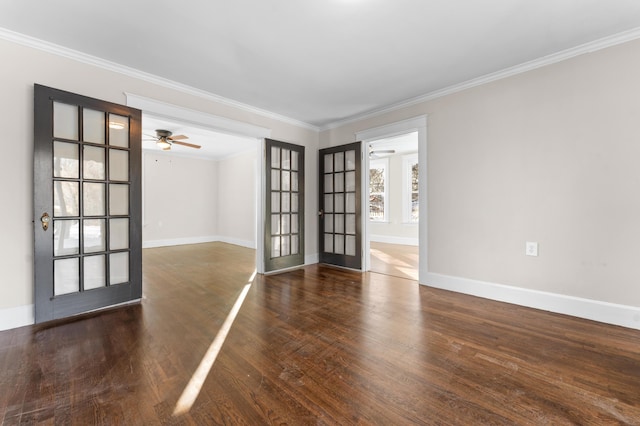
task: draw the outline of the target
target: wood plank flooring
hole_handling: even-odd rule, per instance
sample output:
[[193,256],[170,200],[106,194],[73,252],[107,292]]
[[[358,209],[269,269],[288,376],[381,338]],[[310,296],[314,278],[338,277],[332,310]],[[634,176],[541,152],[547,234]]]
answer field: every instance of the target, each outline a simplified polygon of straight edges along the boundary
[[371,263],[370,268],[371,272],[380,273],[397,277],[418,280],[419,260],[419,246],[414,246],[376,242],[370,242],[370,255]]
[[315,265],[287,273],[255,279],[193,404],[185,414],[172,415],[182,394],[252,275],[254,251],[220,243],[153,249],[144,251],[144,298],[142,303],[67,321],[0,332],[0,421],[4,424],[206,425],[211,424],[246,425],[276,424],[301,425],[397,425],[414,424],[437,425],[580,425],[640,424],[640,332],[420,286],[416,282],[378,274],[363,274]]

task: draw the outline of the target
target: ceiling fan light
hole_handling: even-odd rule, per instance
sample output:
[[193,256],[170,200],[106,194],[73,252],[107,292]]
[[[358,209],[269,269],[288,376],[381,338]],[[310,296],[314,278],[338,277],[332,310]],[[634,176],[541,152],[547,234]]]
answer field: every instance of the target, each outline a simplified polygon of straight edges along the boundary
[[172,145],[168,142],[167,142],[165,138],[161,138],[156,142],[157,146],[164,150],[168,150],[171,146]]

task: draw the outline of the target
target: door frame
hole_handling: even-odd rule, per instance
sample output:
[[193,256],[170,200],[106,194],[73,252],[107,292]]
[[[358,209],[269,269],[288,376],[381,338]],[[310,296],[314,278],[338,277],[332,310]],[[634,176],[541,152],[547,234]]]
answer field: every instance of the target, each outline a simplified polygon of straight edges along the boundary
[[143,116],[148,116],[169,121],[179,121],[186,124],[214,131],[252,138],[256,140],[256,150],[257,156],[255,188],[256,226],[255,242],[256,246],[256,255],[255,262],[257,273],[264,274],[264,231],[265,181],[264,177],[265,169],[264,161],[265,151],[265,139],[271,137],[271,129],[182,107],[131,93],[125,92],[127,106],[131,106],[142,110]]
[[[427,142],[427,114],[386,125],[360,131],[355,134],[355,139],[362,141],[363,146],[380,139],[389,138],[413,132],[418,132],[419,191],[420,195],[419,202],[419,277],[418,281],[422,284],[426,283],[428,268],[428,203]],[[363,234],[363,248],[362,271],[370,271],[371,266],[369,216],[368,214],[369,172],[364,172],[362,182],[362,201],[363,211],[361,223]],[[362,170],[368,171],[370,164],[368,155],[362,155]],[[367,213],[364,212],[366,205]]]

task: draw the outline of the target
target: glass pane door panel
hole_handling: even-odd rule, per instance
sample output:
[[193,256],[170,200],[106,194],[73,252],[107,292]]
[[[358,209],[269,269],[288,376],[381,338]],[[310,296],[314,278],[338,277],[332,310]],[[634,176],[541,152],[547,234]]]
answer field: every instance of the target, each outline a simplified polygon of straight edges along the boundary
[[98,288],[105,287],[106,283],[105,255],[100,255],[98,256],[90,256],[84,257],[84,267],[83,271],[84,277],[84,290],[88,290]]
[[335,193],[334,198],[334,212],[337,213],[344,213],[344,194]]
[[129,186],[122,184],[109,184],[109,209],[111,215],[129,215]]
[[331,213],[334,211],[333,202],[333,194],[325,194],[324,197],[324,209],[325,213]]
[[331,214],[327,214],[325,215],[324,226],[324,231],[327,232],[333,232],[333,215]]
[[128,117],[126,117],[114,114],[109,114],[109,144],[112,146],[116,146],[125,148],[129,148],[129,140],[128,136],[129,132],[129,122]]
[[62,259],[54,260],[54,292],[55,296],[77,292],[79,291],[80,276],[79,269],[79,258],[72,258],[70,259]]
[[120,218],[118,219],[110,219],[109,222],[110,226],[109,235],[110,235],[109,242],[110,250],[129,249],[129,219],[125,218]]
[[78,111],[78,107],[74,105],[71,105],[58,102],[54,102],[53,114],[54,116],[54,129],[53,134],[54,138],[59,138],[75,140],[79,140],[78,133],[79,128]]
[[291,190],[293,191],[297,191],[299,190],[298,173],[296,172],[291,172]]
[[334,176],[334,191],[332,192],[343,192],[345,187],[344,184],[344,173],[336,173]]
[[291,212],[299,212],[299,204],[298,199],[299,201],[298,194],[296,193],[291,193]]
[[342,214],[335,214],[334,217],[334,232],[343,234],[345,231],[345,222],[344,215]]
[[79,254],[79,220],[56,220],[53,225],[54,239],[54,256],[62,256]]
[[79,216],[79,201],[78,197],[79,191],[79,182],[72,182],[54,181],[54,217],[60,217]]
[[280,226],[281,222],[279,214],[273,214],[271,217],[271,234],[274,235],[279,235],[281,234],[281,230]]
[[356,186],[356,175],[354,171],[353,171],[345,173],[345,178],[346,176],[345,189],[347,191],[355,191],[356,189],[355,184]]
[[347,214],[345,218],[346,222],[345,223],[345,230],[347,234],[356,234],[356,215],[354,214]]
[[333,154],[326,154],[324,157],[324,173],[331,173],[334,171],[333,166]]
[[347,235],[346,238],[346,247],[345,254],[351,256],[355,256],[356,254],[356,237],[352,235]]
[[282,234],[289,234],[290,232],[290,215],[286,214],[284,214],[281,216],[282,230]]
[[291,168],[291,164],[290,155],[291,151],[287,149],[282,149],[282,169],[288,170]]
[[90,146],[83,146],[83,177],[86,179],[101,180],[105,180],[105,150],[102,148]]
[[282,171],[282,190],[285,191],[290,191],[291,189],[291,179],[290,172],[286,171]]
[[274,168],[279,169],[280,167],[280,154],[281,148],[277,147],[272,147],[271,150],[271,167]]
[[271,189],[274,190],[280,190],[280,170],[272,170],[271,173]]
[[105,219],[85,219],[83,222],[83,239],[84,253],[91,253],[105,251],[106,247],[105,230]]
[[324,233],[324,251],[328,253],[332,253],[334,252],[333,247],[334,238],[333,240],[333,234],[328,233]]
[[291,233],[295,234],[299,233],[299,228],[298,224],[299,218],[297,214],[292,214],[291,217]]
[[339,152],[334,154],[335,158],[334,165],[334,170],[335,172],[339,172],[344,171],[344,154],[343,152]]
[[299,169],[299,163],[298,165],[299,159],[299,153],[296,151],[291,151],[291,170],[298,171]]
[[350,150],[345,152],[345,169],[348,170],[355,170],[356,168],[356,161],[355,150]]
[[53,173],[54,177],[69,178],[79,178],[79,145],[74,143],[68,143],[55,141],[53,148]]
[[334,253],[339,254],[345,254],[344,245],[344,235],[336,234],[335,235],[335,242]]
[[292,235],[291,238],[291,254],[298,254],[299,252],[299,240],[297,235]]
[[84,108],[83,113],[83,140],[86,142],[105,144],[105,112],[99,111]]
[[287,234],[287,236],[282,236],[281,252],[281,256],[286,256],[290,255],[290,238]]
[[346,212],[349,213],[355,213],[356,211],[356,200],[355,193],[347,193],[345,194],[346,200]]
[[129,168],[129,155],[128,151],[109,149],[109,179],[117,181],[129,181],[129,176],[128,172]]
[[89,183],[85,182],[83,185],[83,214],[86,216],[101,216],[105,214],[105,185],[101,183]]
[[272,258],[281,257],[280,242],[281,237],[277,236],[271,238],[271,256]]
[[330,193],[334,192],[333,187],[333,174],[325,174],[324,177],[324,193]]
[[272,196],[271,204],[271,208],[272,212],[277,213],[281,212],[280,211],[280,193],[278,192],[272,192],[271,196]]
[[109,269],[110,273],[110,279],[109,281],[110,285],[125,283],[129,281],[129,252],[123,252],[121,253],[115,253],[109,255],[110,267]]
[[285,192],[281,194],[281,202],[282,200],[281,206],[282,212],[289,212],[290,210],[290,194]]

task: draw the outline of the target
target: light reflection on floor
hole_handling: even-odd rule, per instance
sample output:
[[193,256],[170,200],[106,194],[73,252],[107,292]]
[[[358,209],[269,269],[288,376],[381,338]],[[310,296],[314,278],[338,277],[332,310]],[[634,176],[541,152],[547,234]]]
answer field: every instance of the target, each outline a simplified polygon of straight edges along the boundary
[[383,243],[375,242],[371,242],[371,271],[414,280],[418,280],[418,268],[419,250],[418,246],[413,246]]

